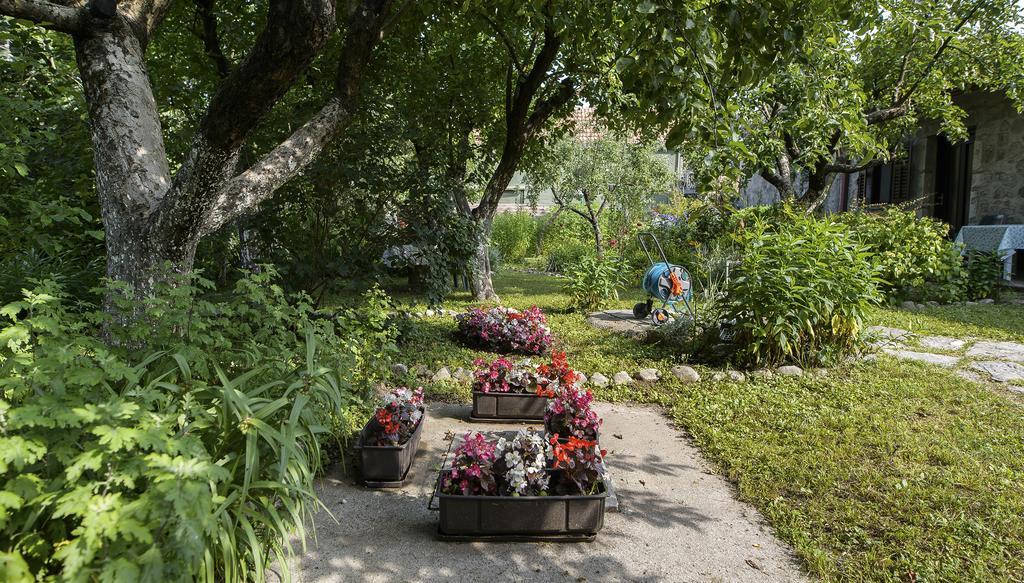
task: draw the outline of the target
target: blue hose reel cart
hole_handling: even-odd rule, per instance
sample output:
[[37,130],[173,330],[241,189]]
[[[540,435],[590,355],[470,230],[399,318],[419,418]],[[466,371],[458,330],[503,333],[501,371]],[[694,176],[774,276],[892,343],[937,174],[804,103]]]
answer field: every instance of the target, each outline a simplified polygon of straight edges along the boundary
[[[637,303],[633,309],[633,314],[638,320],[650,316],[654,325],[662,325],[670,320],[669,308],[678,313],[677,303],[683,303],[691,316],[695,316],[692,304],[692,287],[688,270],[678,265],[674,265],[669,262],[661,245],[653,232],[640,232],[638,236],[638,241],[651,265],[643,277],[642,286],[649,296],[646,302]],[[657,249],[660,261],[651,253],[651,248]],[[660,307],[655,308],[654,303],[661,301]]]

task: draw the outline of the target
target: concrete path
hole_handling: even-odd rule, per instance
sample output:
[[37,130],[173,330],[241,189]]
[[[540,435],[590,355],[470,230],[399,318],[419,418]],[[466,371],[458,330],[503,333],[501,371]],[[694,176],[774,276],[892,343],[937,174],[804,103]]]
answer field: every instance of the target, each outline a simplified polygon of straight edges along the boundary
[[732,484],[710,472],[697,450],[655,408],[600,404],[597,409],[604,419],[602,442],[620,502],[620,513],[607,513],[604,528],[593,543],[441,543],[434,539],[438,516],[426,507],[446,445],[445,434],[515,428],[508,425],[467,423],[469,406],[430,403],[419,454],[415,458],[411,482],[402,490],[376,491],[359,486],[337,466],[319,485],[320,496],[338,522],[321,513],[316,520],[318,541],[310,542],[306,553],[297,548],[291,571],[298,582],[431,582],[668,581],[802,581],[806,579],[789,549],[775,538],[756,509],[738,501]]

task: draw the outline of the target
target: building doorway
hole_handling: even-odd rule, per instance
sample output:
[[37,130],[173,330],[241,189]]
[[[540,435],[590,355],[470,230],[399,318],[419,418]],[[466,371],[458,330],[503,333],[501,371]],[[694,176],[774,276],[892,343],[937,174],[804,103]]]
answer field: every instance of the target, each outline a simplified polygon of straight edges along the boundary
[[935,217],[948,223],[951,227],[951,236],[955,236],[969,220],[970,197],[972,176],[971,171],[973,160],[974,134],[972,130],[968,139],[962,143],[953,144],[943,135],[938,136],[936,156],[936,180],[935,189],[936,193],[934,213]]

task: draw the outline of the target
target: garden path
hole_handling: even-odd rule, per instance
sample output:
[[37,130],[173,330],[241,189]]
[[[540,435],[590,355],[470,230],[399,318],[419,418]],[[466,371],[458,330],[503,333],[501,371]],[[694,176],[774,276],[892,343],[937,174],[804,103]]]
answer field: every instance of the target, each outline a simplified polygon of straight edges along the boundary
[[596,408],[603,418],[602,447],[608,450],[607,462],[620,503],[620,512],[606,514],[604,528],[593,543],[444,543],[434,539],[438,517],[426,508],[450,435],[476,430],[515,429],[512,425],[468,423],[469,406],[430,403],[424,432],[409,483],[401,490],[371,490],[358,485],[339,463],[318,485],[319,496],[338,522],[321,512],[317,517],[317,542],[310,541],[306,552],[298,551],[290,566],[297,582],[403,581],[800,581],[806,579],[789,548],[776,538],[756,509],[738,500],[734,485],[712,472],[695,447],[657,408],[601,403]]
[[882,352],[899,359],[923,362],[957,370],[957,374],[974,381],[989,380],[1000,383],[1007,383],[1006,388],[1011,391],[1024,393],[1024,386],[1013,383],[1024,382],[1024,344],[1013,342],[1003,342],[980,339],[939,336],[917,335],[904,329],[875,326],[868,331],[876,336],[875,345]]

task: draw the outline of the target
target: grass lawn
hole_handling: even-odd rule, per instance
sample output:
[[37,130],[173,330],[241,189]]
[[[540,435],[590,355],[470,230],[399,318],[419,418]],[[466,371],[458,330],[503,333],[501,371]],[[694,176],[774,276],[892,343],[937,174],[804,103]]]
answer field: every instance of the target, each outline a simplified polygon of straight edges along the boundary
[[956,305],[928,307],[920,312],[911,312],[890,308],[880,308],[872,311],[871,318],[875,324],[905,329],[922,334],[951,336],[963,338],[970,337],[977,337],[1000,340],[1024,342],[1024,305],[995,304],[993,305]]
[[[883,358],[876,362],[843,366],[823,378],[768,378],[738,384],[707,381],[686,386],[671,379],[655,385],[594,390],[599,399],[659,403],[691,435],[709,460],[738,485],[740,497],[760,508],[780,537],[792,545],[810,572],[826,580],[1009,581],[1024,579],[1024,401],[997,390],[970,383],[945,370]],[[677,362],[654,347],[591,328],[580,314],[567,313],[557,278],[504,272],[496,277],[496,288],[506,306],[539,306],[547,313],[559,350],[565,350],[578,370],[608,374],[652,365],[664,371]],[[919,315],[879,309],[871,317],[878,323],[930,333],[1009,339],[1024,339],[1024,323],[1019,305],[933,308]],[[414,322],[402,350],[405,363],[468,368],[474,358],[494,356],[464,348],[452,340],[454,325],[450,318],[428,318]],[[467,386],[449,384],[430,388],[435,397],[468,399]],[[465,293],[453,295],[446,305],[455,309],[473,304]],[[636,300],[632,296],[619,302],[624,308]]]

